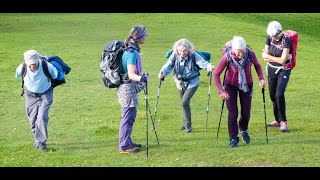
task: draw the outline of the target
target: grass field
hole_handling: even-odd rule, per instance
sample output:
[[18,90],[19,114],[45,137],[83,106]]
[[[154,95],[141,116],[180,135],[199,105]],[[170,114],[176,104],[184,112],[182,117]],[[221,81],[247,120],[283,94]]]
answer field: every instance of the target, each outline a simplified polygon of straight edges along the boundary
[[[0,120],[0,167],[7,167],[320,167],[319,87],[319,78],[318,55],[320,44],[320,14],[308,13],[277,14],[255,13],[217,13],[197,14],[141,13],[133,14],[69,13],[19,14],[12,13],[8,14],[0,14],[1,51],[0,56]],[[148,36],[145,44],[141,46],[141,56],[143,63],[143,71],[151,74],[148,89],[148,100],[152,113],[154,113],[159,83],[157,76],[162,65],[166,62],[165,54],[172,46],[175,41],[185,37],[195,44],[197,49],[211,52],[212,58],[211,62],[216,66],[221,56],[219,51],[225,43],[235,35],[243,36],[257,54],[262,66],[266,65],[262,60],[260,52],[264,48],[267,24],[272,20],[278,20],[284,29],[291,29],[299,32],[297,66],[293,71],[286,91],[287,113],[289,133],[281,133],[278,128],[268,128],[268,145],[266,141],[266,133],[264,123],[264,111],[261,90],[258,85],[257,77],[254,70],[254,92],[249,129],[251,143],[246,145],[240,141],[238,148],[230,149],[227,128],[227,109],[224,110],[218,139],[216,136],[221,108],[221,102],[213,81],[211,87],[210,105],[207,133],[205,129],[206,125],[209,80],[205,71],[201,72],[201,83],[191,102],[193,129],[192,134],[179,130],[182,121],[179,96],[171,75],[161,84],[155,126],[159,141],[158,146],[150,117],[146,128],[146,108],[144,96],[140,93],[140,104],[132,135],[133,141],[143,144],[142,151],[136,154],[125,155],[118,153],[118,128],[121,116],[121,112],[115,89],[106,89],[101,82],[99,68],[100,56],[105,42],[114,39],[122,40],[127,37],[131,27],[136,24],[146,25]],[[49,114],[49,138],[47,144],[50,151],[44,152],[33,149],[33,139],[25,112],[25,100],[21,95],[21,80],[14,77],[16,67],[23,62],[23,53],[30,49],[35,49],[42,53],[59,55],[72,69],[66,78],[67,84],[55,88],[54,101]],[[266,100],[267,122],[273,121],[272,103],[266,90]],[[149,140],[148,159],[146,148],[147,136]]]

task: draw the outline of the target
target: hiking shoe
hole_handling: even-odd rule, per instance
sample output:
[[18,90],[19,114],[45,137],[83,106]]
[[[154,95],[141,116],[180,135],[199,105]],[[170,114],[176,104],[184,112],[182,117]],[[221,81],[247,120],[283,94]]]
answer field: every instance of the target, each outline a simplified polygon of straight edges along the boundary
[[187,128],[184,130],[188,133],[191,133],[192,132],[192,128],[190,127],[191,128]]
[[288,132],[288,128],[287,121],[281,121],[280,124],[280,131],[283,132]]
[[249,144],[250,142],[250,137],[248,131],[247,130],[245,131],[241,131],[242,136],[242,140],[245,144]]
[[141,148],[143,146],[140,144],[132,143],[132,146],[135,147]]
[[46,145],[44,144],[34,144],[34,147],[39,150],[47,150],[48,149]]
[[280,123],[276,121],[274,121],[270,123],[266,126],[271,127],[280,127]]
[[131,146],[131,147],[125,150],[120,151],[120,154],[128,154],[135,153],[139,152],[140,148],[138,147]]
[[237,139],[230,139],[230,148],[234,148],[238,146],[237,145],[239,140]]

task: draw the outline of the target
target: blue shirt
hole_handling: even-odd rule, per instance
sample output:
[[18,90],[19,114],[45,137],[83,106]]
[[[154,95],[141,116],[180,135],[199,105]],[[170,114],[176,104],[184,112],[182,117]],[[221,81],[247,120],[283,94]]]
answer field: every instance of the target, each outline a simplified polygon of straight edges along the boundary
[[[46,62],[44,61],[40,61],[39,60],[38,69],[34,71],[34,72],[30,70],[28,66],[27,66],[26,70],[27,70],[26,74],[24,78],[24,85],[27,90],[34,93],[43,93],[48,90],[51,86],[51,82],[49,78],[45,75],[42,66],[42,62]],[[58,77],[58,73],[57,69],[52,65],[53,64],[47,63],[48,66],[48,70],[51,75],[52,79],[56,79]],[[22,76],[21,72],[22,70],[23,63],[21,63],[16,69],[15,77],[17,78],[21,78]]]

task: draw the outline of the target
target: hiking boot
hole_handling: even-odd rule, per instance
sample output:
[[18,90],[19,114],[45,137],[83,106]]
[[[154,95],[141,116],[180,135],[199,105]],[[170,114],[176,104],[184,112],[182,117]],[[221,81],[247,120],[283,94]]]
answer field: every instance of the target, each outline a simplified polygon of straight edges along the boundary
[[188,128],[187,128],[184,130],[188,133],[191,133],[192,132],[192,128],[190,127]]
[[132,146],[135,147],[141,148],[143,146],[140,144],[132,143]]
[[283,132],[288,132],[288,128],[287,121],[281,121],[280,124],[280,131]]
[[120,154],[128,154],[135,153],[139,152],[140,148],[138,147],[131,146],[131,147],[125,150],[120,151]]
[[242,136],[242,140],[245,144],[249,144],[250,142],[250,137],[248,131],[247,130],[245,131],[241,131]]
[[47,150],[48,149],[46,145],[47,144],[34,144],[34,147],[39,150]]
[[230,139],[230,148],[234,148],[238,146],[237,145],[239,140],[237,139]]
[[274,121],[270,123],[266,126],[271,127],[280,127],[280,123],[276,121]]

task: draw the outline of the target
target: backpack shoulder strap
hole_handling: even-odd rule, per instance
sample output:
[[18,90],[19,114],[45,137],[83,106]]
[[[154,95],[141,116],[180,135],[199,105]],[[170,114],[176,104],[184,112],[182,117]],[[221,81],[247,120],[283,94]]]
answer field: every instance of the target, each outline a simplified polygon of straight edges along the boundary
[[[193,55],[192,53],[192,60],[197,69],[200,70],[201,68],[197,65],[195,57],[195,55],[196,51]],[[203,57],[203,59],[204,59],[204,58]]]
[[196,68],[198,72],[198,76],[200,76],[200,72],[199,71],[201,68],[197,65],[195,57],[195,53],[196,53],[195,51],[194,54],[190,55],[192,56],[192,61]]
[[22,83],[21,88],[22,86],[22,90],[21,97],[24,93],[24,78],[27,72],[27,66],[25,62],[24,62],[22,66],[21,74],[22,76]]
[[252,62],[252,60],[251,51],[252,50],[248,49],[248,59],[251,64]]
[[42,67],[45,75],[49,78],[52,79],[51,75],[48,70],[48,63],[47,65],[48,61],[42,59],[41,62],[42,60],[41,64],[42,62]]
[[231,66],[231,61],[232,63],[231,54],[231,48],[230,47],[226,49],[227,64],[226,72]]
[[24,78],[27,72],[27,68],[26,70],[27,66],[25,62],[24,62],[22,66],[22,72],[21,70],[22,80]]

